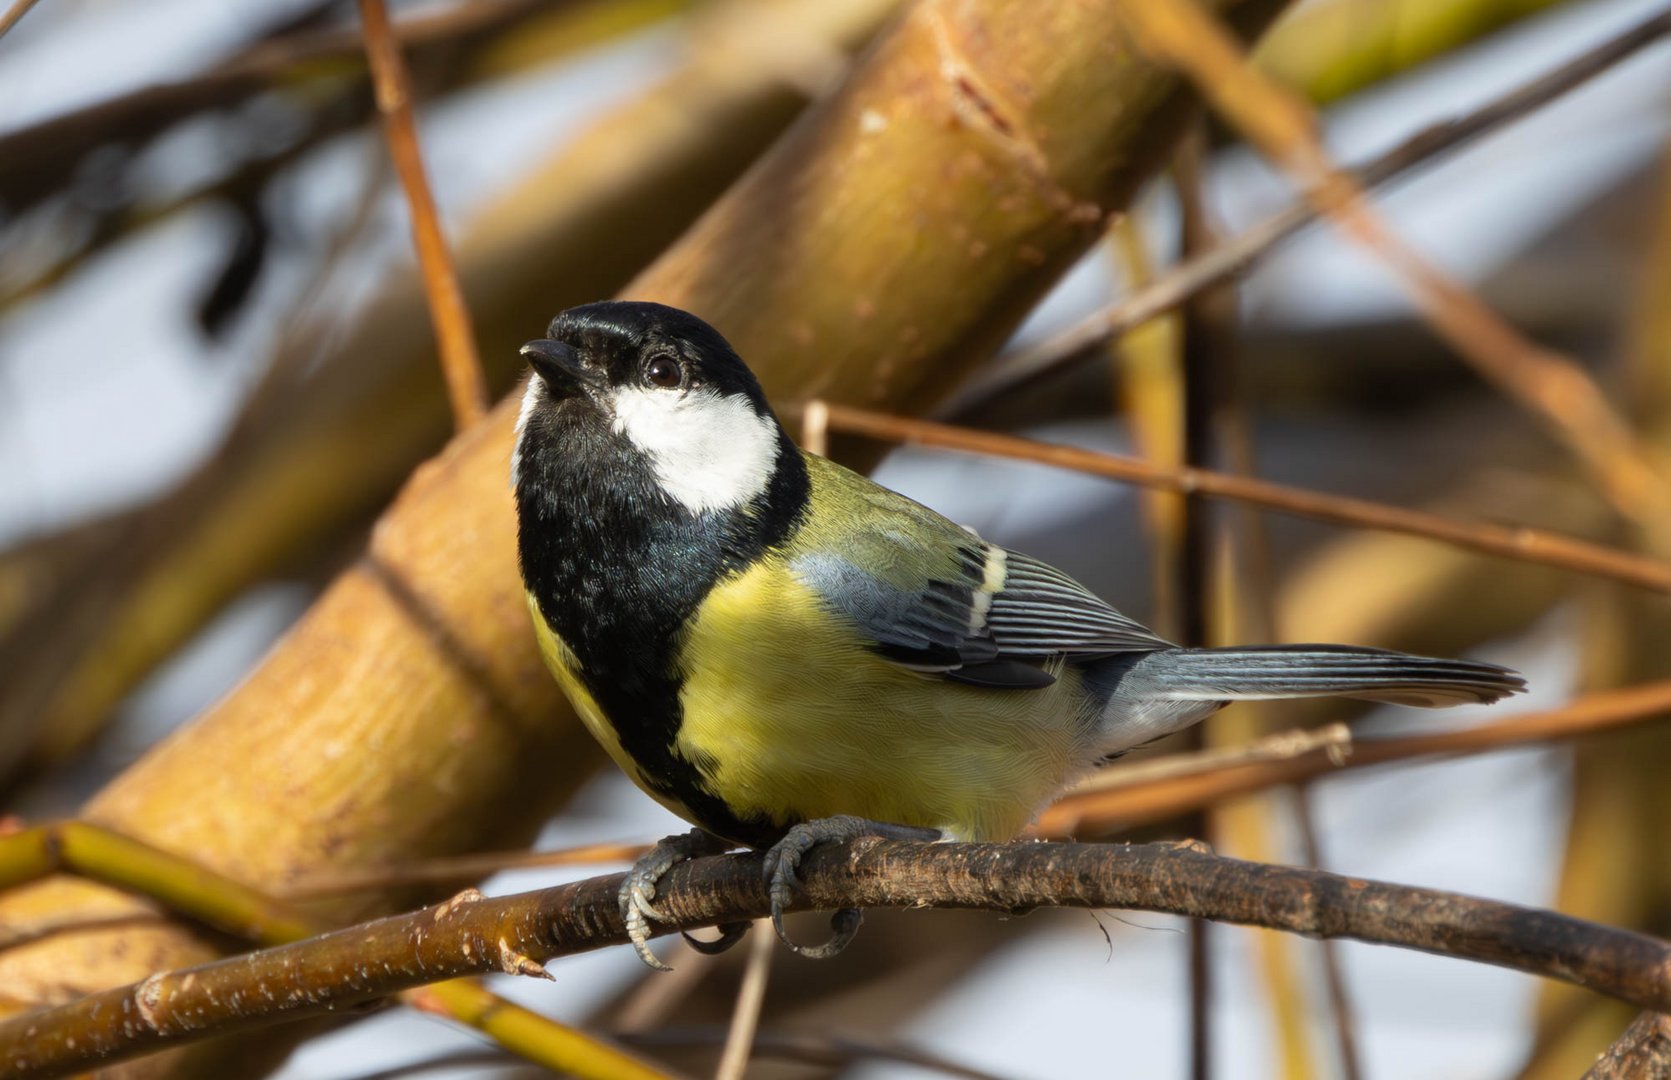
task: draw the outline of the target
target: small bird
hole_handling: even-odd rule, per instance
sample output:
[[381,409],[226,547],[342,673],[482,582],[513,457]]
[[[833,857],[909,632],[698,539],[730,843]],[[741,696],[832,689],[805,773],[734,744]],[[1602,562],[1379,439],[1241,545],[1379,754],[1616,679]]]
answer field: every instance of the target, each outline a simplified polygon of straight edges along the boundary
[[[640,957],[660,968],[646,944],[657,879],[679,860],[742,846],[764,850],[774,926],[796,888],[795,865],[815,843],[864,835],[959,840],[1010,840],[1067,783],[1109,757],[1195,724],[1230,701],[1335,696],[1429,707],[1492,701],[1525,688],[1518,674],[1495,665],[1332,644],[1182,649],[1150,632],[1047,563],[993,544],[914,501],[795,445],[776,418],[754,376],[722,336],[691,313],[647,302],[604,302],[568,309],[520,351],[533,368],[518,421],[511,476],[519,519],[519,561],[541,653],[585,725],[637,785],[697,829],[665,840],[634,867],[621,891],[621,912]],[[821,947],[789,946],[806,955],[833,955],[857,930],[858,912],[838,912],[835,939]],[[732,926],[709,950],[732,943],[742,931]]]

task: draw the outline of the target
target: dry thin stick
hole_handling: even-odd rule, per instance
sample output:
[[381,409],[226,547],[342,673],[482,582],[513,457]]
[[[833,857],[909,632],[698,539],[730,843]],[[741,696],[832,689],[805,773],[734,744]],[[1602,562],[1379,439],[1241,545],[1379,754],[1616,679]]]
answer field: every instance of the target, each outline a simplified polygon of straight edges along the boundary
[[[974,408],[1063,367],[1088,350],[1174,308],[1198,292],[1249,268],[1280,242],[1317,218],[1319,209],[1303,199],[1209,251],[1189,259],[1146,286],[1030,348],[1017,351],[950,399],[938,412],[947,418]],[[1425,128],[1352,172],[1358,184],[1375,187],[1512,121],[1520,119],[1605,72],[1671,32],[1671,11],[1663,11],[1553,70],[1468,113]]]
[[764,999],[772,955],[776,944],[776,938],[769,920],[756,920],[752,929],[752,938],[743,977],[738,992],[731,1023],[726,1036],[720,1061],[715,1071],[715,1080],[743,1080],[753,1049]]
[[520,851],[492,852],[443,857],[379,867],[330,871],[304,877],[274,890],[272,895],[289,901],[308,900],[417,884],[441,884],[477,881],[491,874],[506,870],[606,863],[630,863],[650,850],[651,845],[623,843],[601,843],[550,851]]
[[1601,691],[1583,696],[1563,708],[1515,716],[1456,731],[1355,741],[1352,755],[1344,761],[1332,760],[1327,751],[1240,765],[1064,799],[1043,811],[1035,827],[1041,836],[1099,834],[1164,819],[1218,801],[1281,784],[1299,783],[1333,772],[1432,756],[1477,753],[1509,746],[1570,738],[1637,724],[1671,714],[1671,679],[1618,690]]
[[1366,190],[1331,161],[1316,132],[1314,112],[1307,103],[1251,66],[1235,38],[1192,0],[1124,0],[1116,8],[1146,50],[1188,75],[1215,110],[1303,186],[1305,196],[1344,234],[1384,261],[1434,330],[1499,389],[1543,420],[1596,476],[1614,506],[1624,517],[1644,524],[1671,514],[1671,488],[1630,428],[1581,365],[1558,352],[1529,341],[1469,291],[1415,251],[1369,207]]
[[[1363,1075],[1356,1031],[1355,1015],[1340,961],[1338,944],[1330,939],[1318,942],[1323,952],[1323,975],[1336,1037],[1336,1046],[1343,1080],[1361,1080]],[[1322,869],[1324,864],[1309,787],[1301,783],[1293,788],[1297,806],[1296,821],[1305,865]]]
[[1272,734],[1241,745],[1220,747],[1125,762],[1100,771],[1073,787],[1067,797],[1148,785],[1255,763],[1284,760],[1321,751],[1337,764],[1343,764],[1352,752],[1353,740],[1350,726],[1340,721],[1312,729],[1297,729]]
[[0,37],[2,37],[13,28],[30,9],[36,4],[39,0],[15,0],[12,4],[0,18]]
[[386,139],[409,205],[413,236],[456,425],[461,430],[486,414],[487,392],[468,312],[426,175],[411,105],[408,75],[382,0],[359,0],[365,47],[379,111],[384,119]]
[[1341,524],[1434,539],[1470,550],[1617,580],[1659,592],[1671,592],[1671,563],[1533,528],[1460,521],[1439,515],[1269,482],[1261,479],[1196,468],[1170,468],[1137,459],[863,410],[831,403],[827,405],[830,429],[880,439],[1032,461],[1118,480],[1248,503],[1285,513]]
[[[1671,1009],[1671,943],[1545,911],[1428,889],[1361,880],[1310,870],[1250,863],[1211,854],[1194,845],[943,844],[865,839],[813,849],[803,864],[795,910],[852,907],[939,907],[1004,911],[1045,906],[1128,908],[1261,926],[1314,936],[1398,945],[1560,979],[1653,1010]],[[622,873],[525,894],[439,906],[180,971],[0,1022],[0,1059],[15,1080],[55,1076],[193,1041],[322,1014],[428,983],[494,970],[523,971],[553,957],[626,942],[617,899]],[[762,918],[769,908],[758,854],[689,861],[672,869],[657,888],[662,932]]]

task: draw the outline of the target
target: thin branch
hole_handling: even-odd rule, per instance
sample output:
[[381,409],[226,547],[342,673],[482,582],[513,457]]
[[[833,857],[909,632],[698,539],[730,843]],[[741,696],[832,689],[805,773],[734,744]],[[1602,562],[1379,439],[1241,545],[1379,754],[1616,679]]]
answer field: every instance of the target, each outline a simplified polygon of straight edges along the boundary
[[1592,377],[1571,358],[1529,340],[1470,292],[1413,249],[1371,209],[1365,188],[1331,161],[1317,133],[1315,113],[1306,102],[1252,67],[1235,37],[1193,0],[1123,0],[1116,9],[1144,50],[1188,76],[1215,110],[1301,186],[1304,194],[1341,233],[1383,261],[1434,331],[1498,389],[1537,417],[1587,466],[1622,517],[1644,524],[1671,513],[1671,486],[1623,417],[1615,410]]
[[1640,1015],[1598,1059],[1593,1067],[1584,1074],[1584,1080],[1671,1080],[1671,1016],[1649,1012]]
[[383,0],[358,0],[368,64],[371,72],[378,109],[383,117],[389,150],[403,185],[412,220],[412,231],[456,426],[461,430],[485,415],[489,397],[465,301],[426,175],[411,103],[410,82],[398,43],[391,28]]
[[1352,752],[1353,738],[1349,724],[1337,722],[1312,729],[1299,729],[1271,734],[1240,745],[1216,747],[1185,753],[1172,753],[1150,759],[1123,761],[1087,778],[1072,789],[1067,797],[1152,785],[1252,764],[1285,760],[1321,752],[1337,765],[1344,764]]
[[[15,828],[0,835],[0,891],[38,880],[58,872],[70,873],[136,894],[205,925],[266,946],[303,940],[324,931],[324,927],[242,884],[198,864],[88,822],[69,821],[30,828]],[[667,1080],[667,1074],[610,1043],[513,1005],[468,979],[427,987],[421,996],[406,1003],[480,1030],[507,1050],[568,1075],[619,1080]],[[0,949],[64,928],[49,922],[0,940]],[[444,911],[481,895],[471,890],[441,906]],[[505,956],[504,967],[533,974],[538,968],[521,967]],[[83,918],[77,928],[86,929],[92,922]]]
[[[1319,208],[1302,198],[1285,209],[1205,253],[1188,260],[1113,305],[1101,309],[1046,340],[1010,355],[976,378],[940,408],[938,415],[948,417],[969,411],[1070,364],[1085,352],[1175,307],[1202,290],[1250,268],[1277,245],[1319,217]],[[1655,15],[1576,58],[1471,111],[1425,128],[1350,173],[1355,181],[1366,188],[1379,186],[1505,125],[1522,118],[1593,79],[1671,33],[1671,10]]]
[[[1556,978],[1650,1009],[1671,1009],[1671,944],[1634,932],[1593,924],[1550,912],[1428,889],[1360,880],[1317,871],[1249,863],[1211,854],[1194,845],[938,844],[867,839],[814,849],[802,866],[797,910],[849,907],[936,907],[1009,911],[1046,906],[1135,909],[1268,927],[1312,936],[1390,944]],[[16,1080],[53,1076],[209,1037],[322,1014],[424,984],[495,970],[523,972],[547,959],[625,942],[617,899],[622,873],[515,896],[445,904],[181,971],[0,1022],[0,1057]],[[758,854],[696,860],[673,868],[658,888],[659,932],[763,918],[768,908]]]
[[756,920],[744,973],[737,995],[731,1023],[727,1032],[720,1061],[715,1071],[715,1080],[743,1080],[755,1043],[776,937],[769,920]]
[[1456,731],[1354,741],[1351,755],[1341,762],[1332,756],[1339,748],[1312,751],[1288,758],[1278,758],[1067,797],[1045,810],[1034,827],[1041,836],[1097,835],[1165,819],[1211,803],[1278,785],[1301,782],[1334,772],[1429,757],[1477,753],[1505,747],[1577,737],[1654,720],[1671,713],[1671,679],[1589,694],[1562,708],[1520,715]]
[[584,1033],[490,992],[474,979],[458,979],[410,990],[400,996],[405,1004],[469,1027],[516,1056],[543,1066],[558,1075],[616,1080],[674,1080],[664,1068],[593,1033]]
[[0,18],[0,38],[7,34],[39,0],[15,0]]
[[1196,468],[1170,468],[1137,459],[831,404],[827,405],[830,429],[868,437],[1036,462],[1123,481],[1247,503],[1290,514],[1339,524],[1422,537],[1487,554],[1616,580],[1659,592],[1671,592],[1671,563],[1533,528],[1460,521],[1431,513],[1274,483],[1262,479]]
[[[1355,1013],[1340,960],[1341,950],[1333,940],[1320,941],[1323,976],[1335,1035],[1341,1080],[1362,1080],[1363,1074]],[[1293,788],[1298,811],[1294,816],[1305,865],[1321,869],[1325,866],[1309,786],[1301,784]]]

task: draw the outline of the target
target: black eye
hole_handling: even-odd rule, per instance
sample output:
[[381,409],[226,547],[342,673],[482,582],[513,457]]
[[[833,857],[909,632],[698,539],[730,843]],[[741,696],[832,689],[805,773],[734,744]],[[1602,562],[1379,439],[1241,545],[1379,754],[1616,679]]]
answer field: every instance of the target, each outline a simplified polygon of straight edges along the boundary
[[647,364],[645,370],[645,378],[648,383],[659,388],[675,388],[681,383],[682,373],[677,362],[667,357],[657,357]]

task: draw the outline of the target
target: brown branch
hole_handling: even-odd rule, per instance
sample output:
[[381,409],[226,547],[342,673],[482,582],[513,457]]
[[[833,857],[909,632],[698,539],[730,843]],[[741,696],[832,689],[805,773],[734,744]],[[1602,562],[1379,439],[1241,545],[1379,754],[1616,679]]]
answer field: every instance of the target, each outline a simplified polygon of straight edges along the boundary
[[359,0],[366,54],[372,77],[378,109],[384,120],[386,138],[410,208],[413,236],[456,427],[462,430],[486,414],[488,401],[487,389],[464,296],[427,179],[411,104],[410,80],[382,0]]
[[[1179,305],[1197,293],[1253,266],[1277,245],[1319,217],[1319,208],[1302,198],[1280,212],[1206,252],[1189,259],[1128,296],[1035,345],[1012,354],[972,381],[942,406],[938,414],[948,417],[971,411],[1004,394],[1059,370],[1090,350]],[[1574,59],[1469,112],[1426,127],[1352,172],[1353,180],[1365,187],[1377,187],[1507,124],[1524,117],[1609,70],[1671,32],[1671,11],[1661,12]]]
[[2,37],[13,28],[30,9],[36,4],[39,0],[15,0],[0,18],[0,37]]
[[[1648,1009],[1671,1009],[1671,944],[1644,935],[1495,901],[1215,856],[1193,845],[934,844],[873,840],[817,848],[805,861],[799,908],[925,906],[1006,911],[1046,906],[1145,910],[1260,926],[1314,936],[1396,945],[1568,981]],[[143,982],[0,1023],[0,1057],[17,1080],[53,1076],[207,1037],[313,1016],[439,980],[526,965],[625,941],[616,895],[624,875],[617,874],[509,897],[433,907],[284,946],[148,978]],[[657,895],[667,931],[763,917],[767,909],[759,856],[754,854],[689,862],[670,871]]]
[[1218,113],[1303,187],[1304,194],[1342,234],[1381,259],[1435,332],[1497,388],[1541,420],[1594,475],[1621,516],[1646,523],[1671,512],[1666,480],[1638,438],[1587,372],[1571,358],[1530,341],[1462,285],[1449,277],[1408,244],[1371,209],[1364,188],[1332,162],[1317,132],[1315,115],[1309,104],[1257,71],[1247,61],[1240,43],[1194,0],[1123,0],[1116,8],[1144,51],[1184,72]]
[[1036,462],[1123,481],[1242,502],[1293,515],[1340,524],[1422,537],[1487,554],[1608,578],[1660,592],[1671,592],[1671,563],[1532,528],[1460,521],[1431,513],[1274,483],[1257,478],[1190,467],[1171,468],[1136,459],[831,404],[827,405],[829,428],[856,435]]
[[1344,763],[1336,758],[1337,746],[1286,758],[1265,760],[1204,772],[1172,776],[1153,782],[1068,796],[1043,812],[1035,826],[1040,836],[1060,836],[1100,834],[1166,819],[1201,806],[1280,784],[1296,783],[1334,772],[1432,756],[1477,753],[1508,746],[1576,737],[1649,721],[1671,713],[1671,679],[1589,694],[1562,708],[1516,716],[1455,731],[1355,741]]
[[1640,1015],[1598,1059],[1593,1067],[1584,1074],[1584,1080],[1671,1080],[1671,1017],[1662,1013],[1647,1012]]

